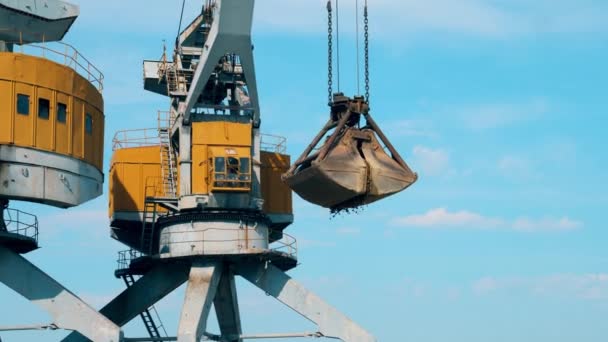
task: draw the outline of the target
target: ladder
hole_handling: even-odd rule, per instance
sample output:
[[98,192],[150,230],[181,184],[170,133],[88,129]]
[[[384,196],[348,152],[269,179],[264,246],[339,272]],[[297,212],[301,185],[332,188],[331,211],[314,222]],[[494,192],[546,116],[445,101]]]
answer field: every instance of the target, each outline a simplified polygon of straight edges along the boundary
[[[163,340],[163,338],[168,336],[164,326],[161,321],[157,311],[153,305],[151,307],[143,311],[140,315],[147,331],[153,342],[159,342]],[[128,288],[132,286],[136,282],[132,274],[126,273],[122,275],[122,278]],[[161,336],[161,331],[165,335]]]
[[152,255],[152,250],[154,239],[154,233],[157,216],[157,204],[155,203],[153,198],[147,197],[146,196],[145,201],[142,225],[141,248],[141,252],[148,255]]
[[168,113],[167,119],[161,116],[167,112],[158,112],[158,127],[160,142],[160,152],[161,170],[163,197],[168,198],[175,198],[177,193],[176,188],[176,180],[177,170],[171,142],[171,113]]

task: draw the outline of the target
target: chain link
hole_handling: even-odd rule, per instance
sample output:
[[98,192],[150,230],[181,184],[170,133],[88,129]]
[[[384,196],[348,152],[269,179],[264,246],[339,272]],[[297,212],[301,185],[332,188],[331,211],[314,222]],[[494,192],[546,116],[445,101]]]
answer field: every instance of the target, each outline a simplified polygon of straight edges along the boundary
[[365,97],[368,105],[370,101],[370,81],[369,58],[369,22],[368,11],[367,0],[366,2],[364,12],[364,21],[365,43],[364,41],[365,49]]
[[328,103],[331,107],[333,100],[333,26],[332,7],[331,0],[328,0],[327,4],[328,16]]

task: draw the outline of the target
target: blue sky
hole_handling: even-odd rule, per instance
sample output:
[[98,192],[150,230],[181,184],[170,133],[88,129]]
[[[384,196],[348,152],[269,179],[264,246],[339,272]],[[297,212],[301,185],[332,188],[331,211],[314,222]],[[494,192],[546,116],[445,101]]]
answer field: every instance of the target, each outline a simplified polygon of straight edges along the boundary
[[[587,341],[605,341],[608,337],[608,252],[605,245],[608,238],[602,214],[608,203],[608,161],[604,142],[607,104],[608,74],[608,2],[588,0],[404,0],[370,0],[372,33],[372,107],[374,116],[421,179],[405,192],[368,207],[359,215],[331,218],[327,211],[296,199],[295,206],[296,222],[287,232],[299,239],[301,265],[291,274],[384,341]],[[298,155],[326,120],[326,32],[324,0],[257,0],[254,39],[264,132],[288,137],[290,154]],[[163,39],[172,43],[177,29],[179,1],[80,1],[82,15],[66,38],[105,72],[106,128],[106,174],[115,130],[154,127],[157,109],[167,109],[167,99],[142,91],[142,60],[160,57]],[[98,308],[122,290],[123,283],[113,278],[116,252],[125,248],[109,238],[106,196],[69,211],[18,203],[13,206],[40,215],[42,248],[27,257]],[[246,283],[238,281],[245,332],[311,331],[314,327]],[[342,84],[346,93],[355,92],[354,1],[342,1]],[[1,324],[48,323],[49,317],[2,286],[2,305]],[[175,330],[182,298],[179,290],[159,305],[165,325]],[[3,341],[57,341],[64,333],[56,332],[2,334]],[[128,336],[143,336],[142,324],[137,320],[125,328]],[[199,1],[188,0],[187,18],[195,16]]]

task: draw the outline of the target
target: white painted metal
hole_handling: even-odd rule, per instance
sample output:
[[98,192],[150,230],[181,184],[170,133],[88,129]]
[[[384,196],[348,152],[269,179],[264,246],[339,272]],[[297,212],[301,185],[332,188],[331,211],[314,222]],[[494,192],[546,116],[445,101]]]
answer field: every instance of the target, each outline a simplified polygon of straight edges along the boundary
[[179,154],[180,176],[180,180],[179,185],[180,189],[179,194],[181,196],[187,196],[192,194],[192,159],[191,155],[192,151],[192,126],[181,125],[179,132]]
[[185,297],[178,329],[178,342],[199,342],[203,337],[206,330],[207,321],[220,279],[222,271],[222,264],[207,264],[195,263],[191,269],[186,291]]
[[47,312],[52,317],[54,325],[62,329],[77,331],[95,342],[121,342],[122,335],[120,328],[95,310],[52,278],[21,256],[4,247],[0,246],[0,281]]
[[[100,313],[119,326],[123,326],[136,317],[142,312],[152,306],[181,285],[188,279],[189,268],[179,264],[174,264],[170,265],[160,265],[147,273],[141,278],[136,281],[133,286],[129,287],[100,310]],[[87,342],[86,338],[75,331],[62,340],[62,342]]]
[[9,198],[39,202],[60,207],[70,207],[78,205],[102,195],[103,190],[103,174],[95,167],[81,160],[59,154],[32,149],[8,145],[0,145],[0,195]]
[[188,256],[219,255],[227,255],[261,253],[269,249],[268,239],[269,233],[267,225],[261,222],[241,221],[230,221],[218,219],[217,221],[191,222],[173,225],[162,230],[160,238],[160,258],[172,258]]
[[214,302],[214,306],[220,329],[221,334],[224,338],[226,342],[242,342],[241,335],[242,335],[242,331],[239,308],[234,275],[232,270],[226,268],[222,274]]
[[62,39],[73,23],[79,14],[79,7],[64,1],[56,0],[0,0],[0,31],[0,40],[4,40],[12,42],[24,42],[24,43],[57,41]]
[[326,337],[340,339],[347,342],[376,342],[375,338],[361,327],[294,280],[282,271],[272,265],[240,264],[237,272],[247,280],[292,309],[313,322],[318,325],[320,333]]

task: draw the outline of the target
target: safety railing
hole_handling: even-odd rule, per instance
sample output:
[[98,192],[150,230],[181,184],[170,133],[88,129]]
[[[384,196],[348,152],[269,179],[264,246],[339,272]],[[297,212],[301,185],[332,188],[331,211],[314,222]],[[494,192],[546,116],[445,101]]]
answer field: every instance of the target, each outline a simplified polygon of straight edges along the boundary
[[164,181],[162,177],[148,177],[145,179],[144,192],[144,196],[145,196],[144,200],[148,198],[158,198],[167,197],[167,194],[165,190]]
[[114,136],[113,141],[113,150],[115,151],[119,149],[137,147],[156,146],[160,146],[160,137],[158,128],[147,128],[145,129],[138,129],[118,131]]
[[297,241],[293,236],[283,233],[283,238],[280,240],[274,242],[271,246],[271,250],[284,253],[293,258],[297,259],[298,250],[298,246]]
[[[40,40],[43,43],[29,43],[23,39],[15,41],[4,41],[4,43],[13,46],[13,52],[30,55],[43,58],[71,68],[90,82],[101,92],[103,91],[104,76],[102,72],[77,50],[76,48],[69,44],[57,41],[49,42],[44,42],[44,35],[40,35]],[[12,29],[0,29],[0,32],[9,32],[16,36],[23,37],[23,32],[17,32]]]
[[126,270],[130,268],[130,265],[133,260],[141,257],[144,255],[140,252],[132,249],[129,250],[119,251],[118,255],[117,264],[117,270]]
[[172,128],[176,120],[176,115],[174,111],[163,111],[159,110],[157,118],[158,126],[159,129],[168,129]]
[[4,209],[3,218],[5,228],[7,232],[24,236],[32,239],[38,242],[38,237],[39,233],[38,226],[38,220],[36,216],[19,210],[7,208],[8,209]]
[[267,152],[271,152],[276,153],[285,154],[287,149],[287,139],[284,137],[274,135],[266,134],[261,134],[261,150]]

